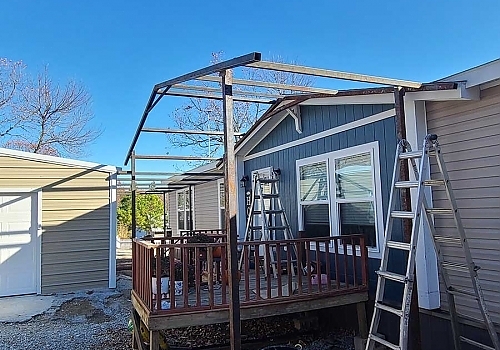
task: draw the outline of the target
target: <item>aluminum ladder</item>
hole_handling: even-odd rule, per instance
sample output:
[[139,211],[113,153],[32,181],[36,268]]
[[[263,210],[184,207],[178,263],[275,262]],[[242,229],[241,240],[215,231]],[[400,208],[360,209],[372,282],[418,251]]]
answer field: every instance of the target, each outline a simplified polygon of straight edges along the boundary
[[[447,294],[455,350],[461,349],[461,342],[467,343],[481,349],[492,350],[500,350],[500,345],[496,331],[487,310],[477,273],[479,267],[473,262],[444,161],[436,135],[430,134],[425,137],[421,151],[412,151],[409,143],[405,140],[400,141],[397,146],[385,235],[381,264],[378,274],[378,280],[375,299],[375,307],[368,338],[366,350],[373,350],[376,343],[381,344],[391,349],[408,350],[408,325],[410,313],[410,304],[413,287],[416,250],[421,219],[423,215],[433,239],[434,245],[437,255],[439,269]],[[490,336],[493,347],[459,335],[459,322],[455,304],[455,295],[476,300],[482,315],[484,324]],[[399,344],[394,344],[386,340],[378,331],[382,312],[386,312],[396,315],[400,318],[400,325]],[[397,189],[412,189],[417,189],[415,211],[396,211],[395,206]],[[404,284],[403,291],[402,305],[398,308],[384,302],[384,289],[388,280]],[[450,208],[433,208],[426,203],[425,192],[425,187],[440,187],[444,189]],[[390,250],[402,250],[407,252],[408,256],[405,275],[395,273],[388,270],[388,259]],[[396,241],[393,237],[393,223],[395,218],[412,219],[412,231],[409,243]],[[439,235],[434,226],[434,217],[440,215],[446,215],[453,218],[456,230],[456,235],[452,237]],[[448,270],[460,271],[469,275],[472,287],[468,289],[451,286]],[[444,260],[441,247],[450,245],[462,247],[464,262],[460,263]],[[409,162],[415,176],[416,181],[403,181],[399,179],[400,174],[401,162]],[[424,179],[430,163],[430,157],[434,157],[441,175],[441,179]],[[420,160],[417,167],[416,159]]]
[[[251,196],[251,204],[249,209],[244,241],[270,241],[276,239],[276,234],[281,231],[283,232],[283,239],[288,240],[293,238],[288,220],[281,201],[279,193],[279,179],[274,176],[271,178],[262,178],[256,173],[252,180],[253,185]],[[266,277],[270,273],[267,270],[268,265],[271,265],[273,275],[276,279],[279,270],[278,267],[282,262],[276,261],[276,246],[269,246],[269,252],[270,264],[266,260],[267,254],[264,253],[262,246],[258,256],[263,255],[264,261],[264,270]],[[292,261],[292,271],[289,272],[294,276],[295,272],[293,264],[296,263],[297,252],[294,244],[293,246],[293,253],[295,258]],[[243,260],[243,254],[241,254],[238,267],[241,271]],[[256,269],[260,263],[255,261]],[[266,205],[266,200],[270,201]],[[285,257],[285,254],[280,255]],[[255,219],[260,218],[260,220]]]

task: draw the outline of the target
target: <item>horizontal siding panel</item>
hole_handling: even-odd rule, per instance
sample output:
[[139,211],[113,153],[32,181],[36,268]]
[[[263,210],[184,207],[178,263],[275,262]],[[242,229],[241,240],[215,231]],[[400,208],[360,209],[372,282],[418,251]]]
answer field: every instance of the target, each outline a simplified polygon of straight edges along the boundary
[[[458,191],[454,191],[455,198],[461,203],[460,199],[474,199],[474,201],[491,200],[491,198],[495,199],[500,202],[500,183],[499,186],[494,187],[472,188],[463,188]],[[433,200],[447,200],[446,190],[439,190],[435,188],[432,192]],[[451,187],[455,189],[454,182]],[[459,203],[458,207],[459,209],[462,207]],[[470,201],[463,201],[466,202],[472,202]]]
[[81,272],[77,273],[70,273],[57,275],[51,275],[48,271],[44,271],[44,277],[42,280],[42,287],[59,286],[65,285],[70,286],[74,289],[78,288],[78,285],[82,283],[86,283],[90,281],[101,281],[108,282],[108,273],[107,268],[103,270]]
[[447,140],[457,136],[457,134],[464,134],[475,133],[479,130],[486,128],[498,127],[499,121],[500,110],[493,110],[489,113],[478,113],[474,116],[469,115],[465,116],[463,122],[458,122],[449,117],[438,118],[430,121],[430,124],[433,129],[439,128],[441,132],[438,139],[446,143]]
[[61,244],[69,242],[86,242],[87,245],[91,245],[95,240],[104,240],[109,243],[109,230],[104,230],[88,229],[90,230],[60,231],[46,230],[43,232],[42,239],[45,244]]
[[[490,166],[483,167],[479,167],[474,169],[466,169],[450,171],[448,173],[449,177],[452,182],[453,187],[453,181],[459,180],[481,181],[477,179],[484,178],[496,178],[500,185],[500,175],[498,172],[498,167]],[[438,173],[435,169],[431,174],[434,175]]]
[[[69,198],[76,200],[84,200],[89,198],[89,194],[86,190],[86,188],[80,188],[82,189],[77,189],[70,191],[62,191],[56,190],[58,191],[43,190],[43,200],[64,200]],[[105,200],[109,200],[109,189],[99,191],[91,191],[92,194],[91,198]]]
[[[443,153],[443,157],[446,163],[459,161],[480,159],[481,158],[486,158],[499,155],[499,151],[498,147],[494,147],[476,148],[472,148],[464,151],[463,149],[459,150],[455,148],[451,147],[445,147],[445,145],[441,147]],[[431,162],[431,164],[435,164],[435,162]]]
[[50,228],[57,227],[66,231],[71,230],[80,230],[86,227],[90,227],[93,229],[99,229],[103,227],[109,227],[109,217],[105,221],[101,218],[95,218],[81,217],[76,220],[72,220],[66,221],[55,217],[51,220],[43,219],[43,228],[46,229]]
[[77,199],[67,199],[47,200],[43,200],[43,210],[49,211],[54,210],[67,210],[69,207],[73,210],[107,210],[109,213],[109,199],[98,199],[92,198],[86,197],[88,198]]
[[51,266],[46,266],[46,270],[43,276],[57,276],[69,274],[74,274],[89,273],[95,271],[103,272],[108,273],[108,260],[94,260],[92,261],[81,261],[67,262],[63,264],[58,264],[57,269],[52,269]]
[[219,228],[219,215],[218,188],[217,181],[213,181],[200,185],[196,186],[194,190],[194,208],[195,214],[194,216],[196,229],[215,229]]
[[107,288],[108,284],[107,280],[98,279],[100,280],[89,281],[77,283],[67,284],[59,284],[48,286],[42,286],[42,294],[63,293],[73,292],[77,291],[90,290],[98,288]]
[[44,244],[43,254],[58,253],[70,252],[90,250],[100,250],[109,249],[109,238],[97,238],[92,240],[88,240],[84,241],[80,240],[67,241],[58,243],[49,243],[44,241],[43,236],[42,240]]
[[439,115],[439,111],[443,111],[444,115],[449,115],[446,112],[450,113],[456,111],[464,113],[479,108],[485,108],[489,106],[494,105],[500,104],[500,87],[496,86],[485,90],[481,90],[480,94],[481,97],[479,101],[457,101],[435,102],[426,102],[427,113],[432,112],[431,114],[432,116]]
[[[432,128],[443,128],[450,125],[458,125],[470,123],[472,121],[477,121],[483,118],[495,115],[500,112],[497,104],[493,103],[479,107],[457,108],[451,109],[447,111],[443,109],[434,113],[427,112],[429,121],[428,126]],[[446,134],[447,130],[443,130],[443,134]]]
[[65,210],[43,210],[43,222],[53,220],[78,220],[81,218],[90,219],[94,219],[109,220],[109,209],[105,208],[98,208],[100,209],[93,210],[89,209],[85,210],[75,210],[71,209]]
[[103,260],[108,259],[109,255],[109,248],[98,250],[88,248],[90,249],[82,249],[78,251],[74,251],[56,250],[54,249],[50,252],[42,252],[42,267],[46,263],[51,264],[60,261],[61,263],[71,261],[83,261],[86,259],[90,260],[103,259]]
[[[446,159],[446,167],[449,172],[459,170],[473,169],[489,167],[497,167],[500,162],[500,154],[495,154],[497,155],[485,156],[481,157],[472,159],[459,159],[452,161]],[[438,164],[433,160],[430,165],[434,166],[433,172],[434,174],[438,172],[436,168]]]

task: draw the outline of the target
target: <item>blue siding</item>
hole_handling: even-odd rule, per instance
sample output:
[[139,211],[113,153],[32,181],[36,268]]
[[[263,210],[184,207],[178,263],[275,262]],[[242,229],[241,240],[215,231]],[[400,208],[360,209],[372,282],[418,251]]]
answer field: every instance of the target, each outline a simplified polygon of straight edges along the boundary
[[[245,161],[244,166],[246,175],[250,175],[253,170],[259,169],[271,166],[281,169],[280,188],[282,201],[294,235],[297,235],[298,225],[296,174],[296,160],[376,141],[379,143],[381,187],[384,221],[386,216],[394,161],[394,155],[397,143],[394,116],[377,122],[286,149]],[[287,116],[253,151],[257,152],[295,140],[347,123],[393,108],[393,105],[344,105],[340,106],[307,106],[301,107],[303,134],[297,134],[293,119]],[[379,266],[379,259],[369,259],[370,279],[370,289],[373,293],[376,284],[376,276],[374,272]]]

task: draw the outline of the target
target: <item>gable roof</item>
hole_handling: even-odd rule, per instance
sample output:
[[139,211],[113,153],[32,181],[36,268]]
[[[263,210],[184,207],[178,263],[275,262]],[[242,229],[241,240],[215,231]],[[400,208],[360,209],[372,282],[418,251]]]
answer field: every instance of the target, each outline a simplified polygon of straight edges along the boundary
[[33,153],[15,150],[4,148],[0,148],[0,156],[6,156],[14,158],[21,159],[36,161],[52,164],[62,165],[87,169],[105,172],[113,174],[117,172],[118,169],[114,166],[107,165],[96,163],[66,158],[52,156]]
[[475,67],[470,68],[460,72],[438,80],[440,82],[458,81],[462,81],[466,83],[467,88],[473,87],[492,82],[500,80],[500,58],[495,60],[485,63]]

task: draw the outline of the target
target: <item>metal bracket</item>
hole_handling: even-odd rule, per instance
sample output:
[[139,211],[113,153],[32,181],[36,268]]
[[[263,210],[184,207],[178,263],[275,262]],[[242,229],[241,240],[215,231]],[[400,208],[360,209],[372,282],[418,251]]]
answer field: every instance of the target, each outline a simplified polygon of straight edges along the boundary
[[295,127],[296,131],[300,134],[302,133],[302,126],[301,119],[300,110],[299,106],[296,106],[288,108],[286,110],[290,116],[294,119],[295,123]]

